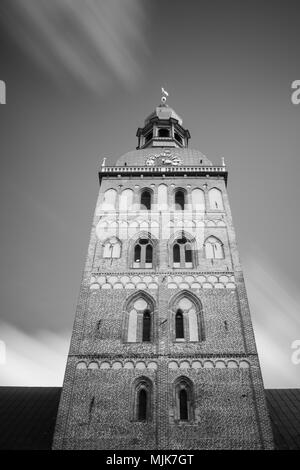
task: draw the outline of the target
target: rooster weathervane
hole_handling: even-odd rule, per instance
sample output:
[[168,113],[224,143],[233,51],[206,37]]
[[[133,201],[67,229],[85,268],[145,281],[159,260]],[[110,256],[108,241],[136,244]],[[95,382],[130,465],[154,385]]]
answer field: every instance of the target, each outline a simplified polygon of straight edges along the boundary
[[169,96],[169,94],[162,86],[161,90],[162,94],[161,101],[162,104],[165,104],[168,96]]

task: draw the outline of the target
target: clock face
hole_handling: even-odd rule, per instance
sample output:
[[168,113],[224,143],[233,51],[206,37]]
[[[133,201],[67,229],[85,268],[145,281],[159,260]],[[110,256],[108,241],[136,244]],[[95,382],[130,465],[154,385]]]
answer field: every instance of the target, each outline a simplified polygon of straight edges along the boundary
[[179,156],[174,154],[171,151],[167,150],[159,154],[152,154],[147,157],[145,163],[148,166],[177,166],[182,165],[182,160]]

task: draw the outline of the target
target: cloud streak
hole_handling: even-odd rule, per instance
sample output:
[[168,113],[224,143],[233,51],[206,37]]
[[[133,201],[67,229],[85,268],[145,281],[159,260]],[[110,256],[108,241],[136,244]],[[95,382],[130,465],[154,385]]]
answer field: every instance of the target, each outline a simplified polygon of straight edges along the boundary
[[146,13],[145,8],[139,0],[13,0],[2,5],[2,16],[8,29],[12,32],[17,41],[38,64],[46,68],[49,73],[68,89],[74,80],[96,93],[103,94],[114,79],[121,81],[125,87],[133,87],[142,77],[143,60],[149,53],[145,39]]
[[[20,329],[7,323],[0,321],[0,338],[2,346],[2,359],[0,362],[0,386],[62,386],[70,339],[70,335],[66,333],[56,334],[45,330],[38,331],[35,335],[26,333]],[[3,344],[5,344],[5,358],[3,358],[4,351]]]
[[280,272],[269,265],[268,260],[262,258],[250,257],[245,261],[247,280],[246,284],[259,355],[266,388],[300,388],[300,365],[293,364],[292,359],[293,350],[291,346],[293,341],[300,338],[299,293],[294,292],[294,286]]

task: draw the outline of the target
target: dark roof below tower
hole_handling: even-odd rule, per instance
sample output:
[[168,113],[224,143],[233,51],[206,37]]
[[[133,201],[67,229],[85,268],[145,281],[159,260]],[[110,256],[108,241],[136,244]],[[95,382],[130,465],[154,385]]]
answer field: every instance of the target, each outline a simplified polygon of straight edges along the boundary
[[42,450],[51,449],[57,412],[58,408],[61,391],[61,387],[0,387],[0,450]]
[[269,389],[265,390],[272,425],[275,444],[276,449],[285,450],[300,450],[300,389]]
[[[25,449],[38,450],[51,449],[52,442],[61,389],[57,387],[0,387],[0,450],[21,450]],[[300,450],[300,389],[274,389],[265,391],[273,429],[276,450]]]

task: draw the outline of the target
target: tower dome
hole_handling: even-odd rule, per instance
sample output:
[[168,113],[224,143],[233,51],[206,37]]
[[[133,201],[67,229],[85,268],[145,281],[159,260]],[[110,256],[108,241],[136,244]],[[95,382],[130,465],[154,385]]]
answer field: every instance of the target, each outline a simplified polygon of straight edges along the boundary
[[161,99],[161,104],[155,108],[155,109],[145,120],[144,127],[137,130],[138,144],[137,149],[142,149],[150,147],[171,147],[184,148],[188,147],[188,141],[190,138],[190,132],[182,126],[182,119],[174,110],[166,104],[166,97],[169,94],[162,88],[163,95]]

